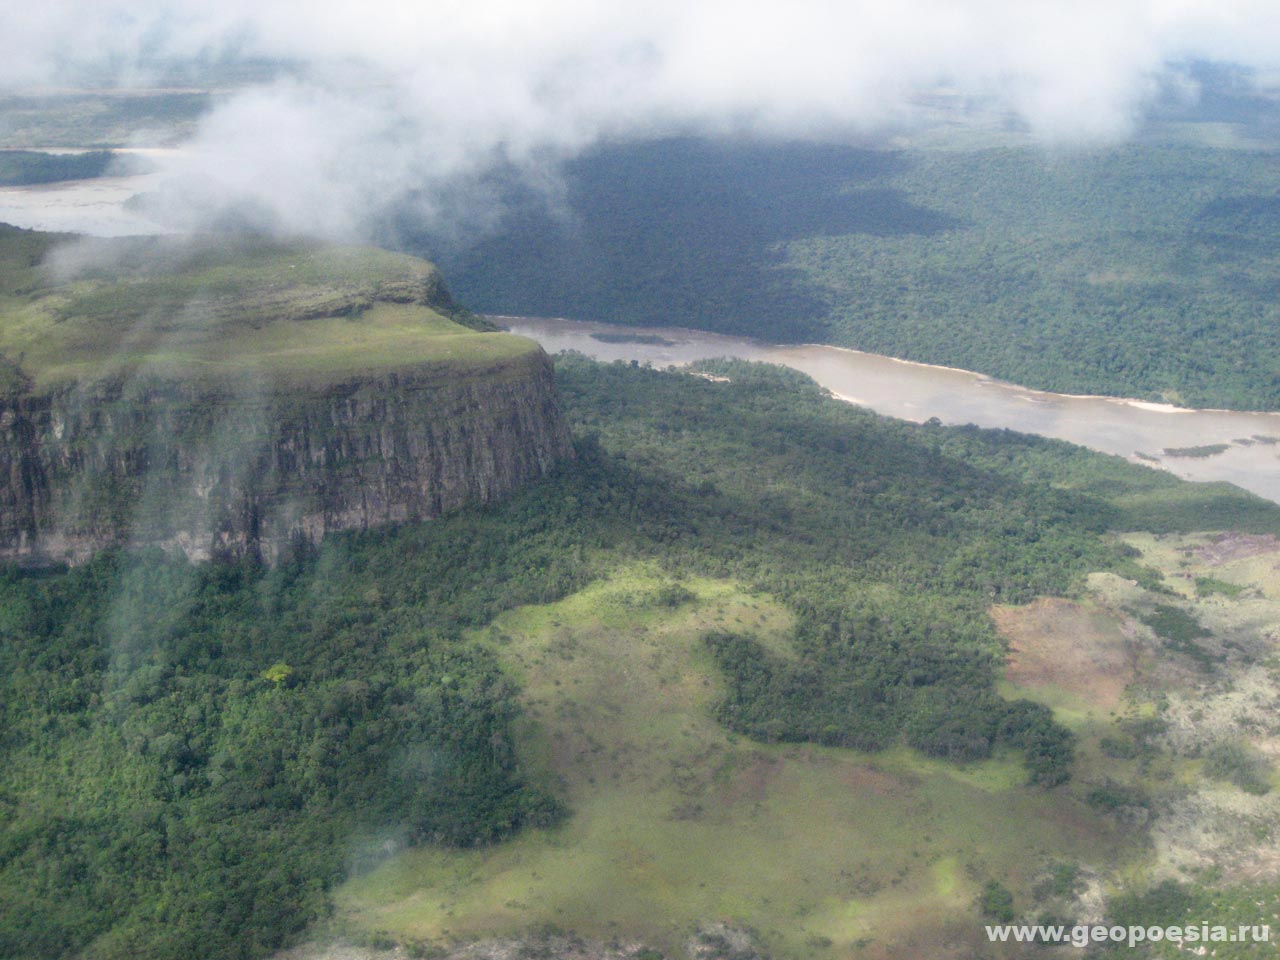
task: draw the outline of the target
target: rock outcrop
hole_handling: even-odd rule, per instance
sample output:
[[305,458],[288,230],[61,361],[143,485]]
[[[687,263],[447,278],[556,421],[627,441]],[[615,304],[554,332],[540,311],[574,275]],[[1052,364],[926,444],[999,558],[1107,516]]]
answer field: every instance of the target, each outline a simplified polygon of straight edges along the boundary
[[461,369],[454,365],[420,365],[304,388],[254,388],[249,380],[217,387],[164,380],[115,380],[36,393],[12,389],[0,401],[0,560],[29,566],[81,562],[103,548],[117,545],[179,548],[190,558],[255,555],[270,561],[297,539],[315,543],[329,533],[434,517],[468,504],[492,502],[550,471],[571,453],[569,436],[557,402],[549,359],[532,343],[525,352]]

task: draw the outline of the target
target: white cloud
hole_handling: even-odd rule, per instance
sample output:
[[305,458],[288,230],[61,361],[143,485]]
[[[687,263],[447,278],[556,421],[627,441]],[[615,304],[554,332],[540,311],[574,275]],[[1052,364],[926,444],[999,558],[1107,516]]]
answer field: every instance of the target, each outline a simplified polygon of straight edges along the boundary
[[225,0],[218,5],[136,0],[94,4],[57,0],[10,11],[0,43],[0,82],[75,83],[80,69],[111,62],[129,76],[147,56],[213,54],[227,50],[302,62],[308,77],[241,92],[220,106],[205,122],[190,154],[173,171],[183,205],[204,211],[231,199],[268,208],[280,223],[309,232],[347,235],[379,200],[411,187],[440,187],[500,155],[527,164],[572,153],[599,139],[698,129],[807,134],[866,130],[910,119],[914,96],[942,87],[1010,109],[1046,140],[1123,137],[1171,60],[1205,56],[1273,68],[1280,59],[1280,19],[1263,0],[774,0],[653,0],[642,7],[599,0],[474,0],[327,2]]

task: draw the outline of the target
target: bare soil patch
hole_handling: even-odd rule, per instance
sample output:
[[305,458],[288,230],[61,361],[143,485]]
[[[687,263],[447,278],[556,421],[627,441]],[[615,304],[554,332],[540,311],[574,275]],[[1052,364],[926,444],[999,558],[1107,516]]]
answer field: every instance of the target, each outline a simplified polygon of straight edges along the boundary
[[844,772],[841,779],[851,790],[870,793],[880,796],[908,797],[910,793],[910,786],[897,777],[865,765],[851,766]]
[[1273,534],[1257,535],[1235,532],[1226,532],[1216,536],[1208,543],[1194,550],[1194,555],[1211,566],[1219,566],[1237,560],[1269,553],[1280,552],[1280,541]]
[[1119,705],[1127,686],[1135,679],[1138,653],[1136,642],[1127,634],[1123,625],[1106,612],[1069,600],[1058,598],[1041,598],[1023,607],[996,606],[990,612],[998,632],[1009,642],[1010,650],[1005,677],[1016,685],[1030,687],[1054,686],[1068,691],[1094,706],[1110,710]]

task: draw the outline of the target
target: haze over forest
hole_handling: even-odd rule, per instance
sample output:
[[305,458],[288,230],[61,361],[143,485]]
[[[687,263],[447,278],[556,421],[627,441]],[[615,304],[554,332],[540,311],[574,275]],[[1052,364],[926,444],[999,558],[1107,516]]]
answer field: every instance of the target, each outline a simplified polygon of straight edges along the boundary
[[420,219],[438,228],[478,230],[499,213],[483,174],[512,166],[555,205],[561,162],[594,145],[681,135],[737,135],[883,143],[942,122],[1019,129],[1052,150],[1115,141],[1134,135],[1152,109],[1197,103],[1206,76],[1196,62],[1232,63],[1227,85],[1248,92],[1280,66],[1280,21],[1266,0],[1142,0],[1024,3],[1002,0],[959,3],[936,0],[753,4],[660,2],[629,10],[596,0],[414,4],[384,0],[358,5],[229,2],[216,7],[189,2],[79,4],[62,1],[12,10],[0,46],[0,87],[19,90],[122,86],[217,86],[220,91],[181,155],[162,160],[172,180],[165,196],[169,219],[195,226],[233,211],[262,227],[347,239],[370,237],[371,215],[412,201]]

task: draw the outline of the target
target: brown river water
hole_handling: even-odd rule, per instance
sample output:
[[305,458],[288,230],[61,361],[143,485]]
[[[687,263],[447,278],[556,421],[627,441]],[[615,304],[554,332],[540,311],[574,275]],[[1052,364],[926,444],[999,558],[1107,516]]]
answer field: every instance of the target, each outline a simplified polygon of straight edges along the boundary
[[[1009,429],[1061,439],[1164,469],[1191,480],[1226,480],[1280,504],[1280,414],[1187,409],[1123,399],[1055,394],[1028,389],[967,371],[914,363],[823,345],[777,346],[735,337],[681,329],[642,329],[560,319],[494,318],[514,332],[539,341],[549,353],[572,349],[601,360],[634,360],[660,367],[716,357],[730,357],[782,364],[804,372],[835,395],[886,415],[920,422],[935,417],[945,423]],[[127,199],[154,186],[157,173],[61,183],[44,186],[0,188],[0,221],[31,228],[106,236],[165,232],[162,228],[126,208]],[[1224,444],[1224,452],[1200,458],[1172,455],[1164,451]],[[598,336],[629,338],[615,343],[598,340]],[[636,342],[636,335],[655,338],[656,342]]]
[[[1119,398],[1063,395],[1033,390],[967,371],[921,364],[825,345],[778,346],[740,338],[683,329],[661,328],[644,329],[558,319],[494,317],[494,321],[516,333],[538,341],[550,353],[573,349],[599,360],[634,360],[661,368],[720,356],[777,363],[804,372],[836,396],[886,415],[921,422],[934,417],[951,426],[970,423],[989,428],[1003,428],[1060,439],[1163,469],[1190,480],[1226,480],[1280,504],[1280,414],[1188,409]],[[1172,456],[1164,451],[1223,444],[1226,450],[1208,457]],[[652,338],[659,342],[638,342],[635,337]]]
[[[50,232],[72,232],[98,236],[123,236],[168,233],[166,228],[127,208],[125,203],[134,196],[154,189],[162,177],[158,172],[50,183],[37,185],[0,187],[0,222]],[[115,153],[159,157],[176,152],[171,149],[115,149]],[[35,151],[56,154],[71,154],[83,151],[34,147]]]

